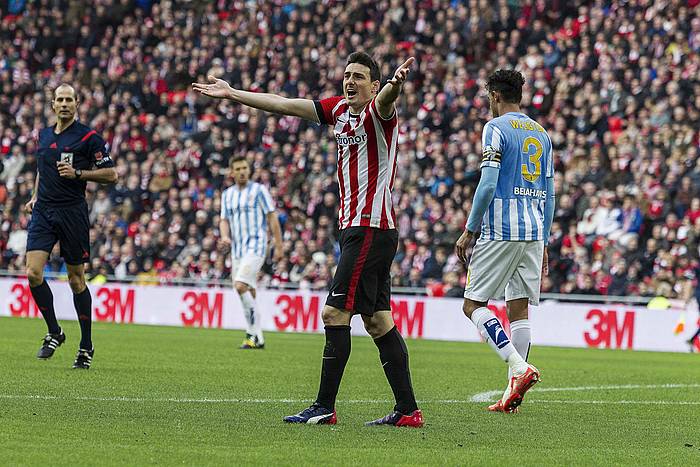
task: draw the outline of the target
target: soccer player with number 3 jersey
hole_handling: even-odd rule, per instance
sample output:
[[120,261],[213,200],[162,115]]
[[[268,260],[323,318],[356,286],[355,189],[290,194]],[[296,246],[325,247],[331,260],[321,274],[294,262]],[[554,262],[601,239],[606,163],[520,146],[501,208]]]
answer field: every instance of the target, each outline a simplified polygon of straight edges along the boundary
[[423,426],[423,418],[414,397],[405,342],[395,326],[390,308],[390,267],[397,249],[398,239],[391,193],[397,166],[398,117],[395,104],[414,58],[410,58],[400,66],[389,81],[381,88],[379,65],[364,52],[354,52],[348,57],[343,80],[343,95],[317,101],[305,99],[290,99],[271,94],[246,92],[232,88],[226,81],[209,76],[209,84],[195,83],[193,89],[206,96],[231,99],[236,102],[273,113],[294,116],[332,127],[338,147],[338,178],[340,190],[340,259],[322,315],[325,326],[326,343],[323,354],[320,388],[315,403],[297,414],[283,418],[288,423],[336,424],[335,400],[351,348],[350,321],[354,314],[361,314],[366,329],[378,347],[381,363],[396,400],[395,408],[389,415],[366,424],[418,427]]
[[[541,277],[547,274],[547,244],[555,206],[552,143],[544,128],[519,110],[524,79],[519,72],[511,70],[498,70],[488,78],[486,87],[493,117],[484,127],[482,137],[482,150],[481,177],[474,196],[473,207],[468,219],[466,230],[457,242],[456,251],[461,260],[467,264],[467,251],[480,225],[481,234],[474,247],[468,268],[463,312],[472,321],[482,336],[509,365],[508,385],[501,399],[488,408],[493,412],[515,412],[527,391],[540,380],[539,370],[527,363],[531,341],[530,324],[528,318],[528,304],[538,305],[539,301]],[[487,307],[489,299],[503,297],[504,292],[511,331],[511,339],[507,336],[501,323]]]

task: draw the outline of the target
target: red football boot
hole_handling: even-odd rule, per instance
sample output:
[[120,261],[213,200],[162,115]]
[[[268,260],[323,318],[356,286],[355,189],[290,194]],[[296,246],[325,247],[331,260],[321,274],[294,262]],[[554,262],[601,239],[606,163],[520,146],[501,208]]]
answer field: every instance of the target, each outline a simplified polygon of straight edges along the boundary
[[515,411],[521,403],[527,391],[538,382],[540,381],[540,372],[532,365],[528,365],[528,369],[520,375],[511,377],[511,379],[502,399],[502,405],[503,411],[511,413]]
[[385,417],[365,423],[366,426],[371,426],[388,425],[400,427],[408,427],[419,428],[423,426],[424,422],[421,410],[417,409],[409,415],[405,415],[397,411],[394,411]]

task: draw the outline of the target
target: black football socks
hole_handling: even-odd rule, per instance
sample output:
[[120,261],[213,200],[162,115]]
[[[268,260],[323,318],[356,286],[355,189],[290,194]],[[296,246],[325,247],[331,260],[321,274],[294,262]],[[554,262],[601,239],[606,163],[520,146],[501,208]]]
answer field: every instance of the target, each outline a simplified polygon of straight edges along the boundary
[[344,370],[350,354],[351,346],[350,326],[325,326],[326,343],[324,348],[321,375],[320,385],[316,403],[330,410],[334,410],[335,401]]
[[91,332],[91,296],[88,288],[86,287],[82,292],[73,295],[73,300],[81,330],[80,349],[90,350],[92,349]]
[[394,410],[406,415],[409,415],[418,408],[413,391],[409,368],[408,350],[403,339],[395,325],[388,333],[374,341],[379,350],[380,358],[385,374],[393,392],[396,402]]
[[30,287],[31,293],[47,325],[49,334],[60,334],[60,328],[55,315],[52,292],[45,279],[38,287]]

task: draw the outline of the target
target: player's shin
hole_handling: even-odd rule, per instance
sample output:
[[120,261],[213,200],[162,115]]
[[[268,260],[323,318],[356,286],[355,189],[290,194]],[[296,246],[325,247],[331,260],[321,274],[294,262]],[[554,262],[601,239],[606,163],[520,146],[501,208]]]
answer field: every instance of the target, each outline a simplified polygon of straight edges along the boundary
[[502,359],[506,361],[514,374],[520,374],[527,370],[527,364],[517,351],[514,346],[508,338],[498,318],[487,307],[481,307],[472,312],[471,319],[482,336],[499,355]]
[[[523,320],[511,321],[510,325],[511,335],[511,342],[520,356],[526,361],[528,360],[529,353],[531,345],[531,327],[528,319],[521,319]],[[509,368],[508,380],[511,380],[512,372]]]
[[394,410],[404,414],[411,414],[418,408],[413,391],[409,366],[409,362],[408,351],[403,338],[395,326],[391,330],[384,335],[374,340],[375,343],[379,350],[380,358],[385,374],[393,392],[396,402]]
[[50,288],[47,282],[44,280],[38,287],[30,287],[31,293],[47,325],[48,332],[52,334],[60,334],[60,328],[56,318],[53,302],[53,296]]
[[346,325],[336,326],[326,325],[325,330],[326,342],[324,347],[320,385],[316,403],[330,410],[334,410],[335,401],[344,370],[350,354],[351,346],[350,326]]
[[246,291],[243,293],[239,293],[240,298],[242,303],[244,312],[244,316],[246,320],[247,326],[246,333],[251,336],[256,336],[255,324],[256,320],[255,299],[252,295],[250,291]]
[[82,292],[73,295],[73,300],[81,331],[80,349],[91,350],[93,347],[91,337],[91,325],[92,315],[91,317],[92,305],[90,290],[86,287]]

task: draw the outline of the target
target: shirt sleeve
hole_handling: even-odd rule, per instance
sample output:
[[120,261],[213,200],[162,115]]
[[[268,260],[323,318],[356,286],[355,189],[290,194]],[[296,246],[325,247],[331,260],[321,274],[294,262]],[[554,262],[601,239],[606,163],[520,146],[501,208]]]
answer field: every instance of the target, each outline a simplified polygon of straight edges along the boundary
[[314,104],[319,121],[320,124],[330,125],[334,125],[336,121],[334,115],[333,110],[343,98],[342,96],[336,96],[324,99],[318,101],[314,101]]
[[478,229],[487,210],[493,199],[495,194],[500,171],[494,167],[486,166],[482,171],[480,180],[476,189],[472,205],[472,209],[469,215],[467,223],[467,229],[472,232],[476,232]]
[[545,133],[547,140],[548,145],[547,158],[547,164],[545,176],[547,178],[553,178],[554,176],[553,150],[553,146],[549,135]]
[[480,168],[489,167],[500,169],[501,165],[502,148],[504,141],[503,134],[499,128],[491,121],[485,125],[482,134],[482,160]]
[[393,122],[398,120],[396,105],[392,103],[393,109],[391,116],[385,118],[380,114],[379,110],[376,105],[377,96],[371,101],[371,107],[379,119],[384,122]]
[[271,196],[269,192],[265,186],[261,186],[261,189],[259,195],[263,211],[266,214],[268,214],[275,211],[275,207]]
[[101,136],[97,134],[93,134],[88,141],[88,155],[93,162],[94,166],[99,169],[102,168],[107,168],[114,167],[114,164],[110,156],[109,147]]
[[221,200],[221,204],[220,217],[223,219],[227,219],[227,215],[226,196],[226,191],[225,189],[223,193],[222,191]]

